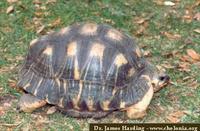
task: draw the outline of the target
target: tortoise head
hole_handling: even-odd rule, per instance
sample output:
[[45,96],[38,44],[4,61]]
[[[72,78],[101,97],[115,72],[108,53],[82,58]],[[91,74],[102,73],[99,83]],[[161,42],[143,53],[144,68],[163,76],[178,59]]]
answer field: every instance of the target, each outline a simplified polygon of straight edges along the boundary
[[166,86],[169,82],[170,78],[167,74],[161,73],[159,73],[155,75],[154,76],[152,80],[152,84],[154,89],[154,92],[156,92],[160,90],[161,88],[162,90],[162,87]]
[[169,83],[170,79],[169,75],[168,75],[165,73],[161,71],[155,66],[149,63],[146,63],[147,70],[145,71],[147,71],[149,76],[150,76],[152,87],[153,85],[154,92],[158,92],[160,90]]

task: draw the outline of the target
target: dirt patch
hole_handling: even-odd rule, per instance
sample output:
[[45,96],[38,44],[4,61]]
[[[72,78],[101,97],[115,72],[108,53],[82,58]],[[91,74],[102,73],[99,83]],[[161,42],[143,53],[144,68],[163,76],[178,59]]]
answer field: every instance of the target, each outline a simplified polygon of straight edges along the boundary
[[17,102],[17,98],[15,96],[11,95],[7,94],[9,95],[0,96],[0,116],[4,115],[12,106],[13,103],[16,102]]

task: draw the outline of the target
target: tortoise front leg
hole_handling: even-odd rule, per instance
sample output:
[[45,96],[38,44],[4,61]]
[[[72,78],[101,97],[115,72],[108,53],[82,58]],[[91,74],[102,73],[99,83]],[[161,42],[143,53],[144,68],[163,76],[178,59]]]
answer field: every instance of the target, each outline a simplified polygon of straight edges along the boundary
[[129,107],[128,107],[126,111],[127,111],[127,116],[132,119],[143,118],[146,114],[146,110],[148,106],[149,105],[153,95],[153,87],[150,87],[148,91],[142,99],[142,100],[135,104]]
[[36,97],[30,94],[23,94],[20,99],[18,105],[17,109],[20,111],[28,112],[32,112],[36,109],[41,107],[47,104],[48,103],[44,100],[39,99]]

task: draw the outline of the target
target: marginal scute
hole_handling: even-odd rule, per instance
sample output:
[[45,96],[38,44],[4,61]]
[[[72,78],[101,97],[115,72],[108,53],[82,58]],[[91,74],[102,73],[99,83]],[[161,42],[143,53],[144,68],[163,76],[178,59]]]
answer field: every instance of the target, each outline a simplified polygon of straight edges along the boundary
[[30,86],[32,84],[28,83],[23,87],[26,91],[26,88]]
[[89,110],[90,111],[94,111],[95,110],[94,107],[94,102],[90,97],[87,102],[87,106]]
[[120,103],[120,107],[121,109],[125,108],[125,106],[126,102],[122,101]]
[[38,39],[34,39],[30,42],[30,46],[32,46],[37,43]]
[[83,88],[83,84],[81,80],[79,83],[79,92],[77,98],[77,100],[80,100],[81,95]]
[[64,98],[62,98],[64,97],[60,98],[58,105],[59,107],[64,108],[63,101]]
[[97,31],[98,27],[97,24],[93,23],[87,23],[83,25],[80,31],[80,34],[85,35],[95,35]]
[[51,46],[47,46],[45,50],[44,49],[43,54],[48,55],[46,56],[51,56],[53,52],[53,47]]
[[102,102],[102,109],[106,111],[107,110],[109,110],[109,106],[110,102],[109,100],[106,100]]
[[75,108],[79,110],[80,109],[79,105],[78,105],[81,97],[83,86],[83,84],[81,80],[79,83],[79,91],[77,97],[76,96],[73,100],[74,109]]
[[64,35],[64,34],[68,34],[70,30],[70,27],[66,27],[62,29],[61,30],[59,33],[59,34]]
[[78,110],[80,110],[80,106],[79,108],[78,103],[79,101],[75,98],[72,99],[72,100],[74,108]]
[[45,100],[49,103],[50,103],[48,94],[47,93],[45,97],[46,99]]
[[140,51],[139,47],[136,47],[135,51],[137,56],[140,57],[142,56],[141,49]]
[[93,43],[93,45],[90,52],[90,56],[94,56],[99,57],[102,59],[103,58],[103,54],[104,52],[105,46],[100,43]]
[[115,63],[117,67],[119,67],[124,64],[127,64],[129,62],[127,60],[122,53],[121,53],[117,55],[115,59]]
[[70,43],[69,42],[67,49],[67,55],[70,56],[75,56],[77,51],[77,43],[78,42],[74,41]]
[[122,40],[122,33],[117,30],[113,29],[111,29],[107,32],[106,36],[111,39],[113,40],[120,41]]

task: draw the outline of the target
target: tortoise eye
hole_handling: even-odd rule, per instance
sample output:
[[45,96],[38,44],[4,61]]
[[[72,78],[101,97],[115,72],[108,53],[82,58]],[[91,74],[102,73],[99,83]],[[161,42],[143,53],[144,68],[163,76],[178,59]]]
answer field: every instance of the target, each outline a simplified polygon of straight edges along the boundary
[[169,81],[170,77],[167,75],[162,75],[164,76],[160,76],[159,79],[161,81],[165,81],[165,82]]
[[164,81],[165,77],[166,76],[163,76],[159,77],[160,82],[161,81]]

